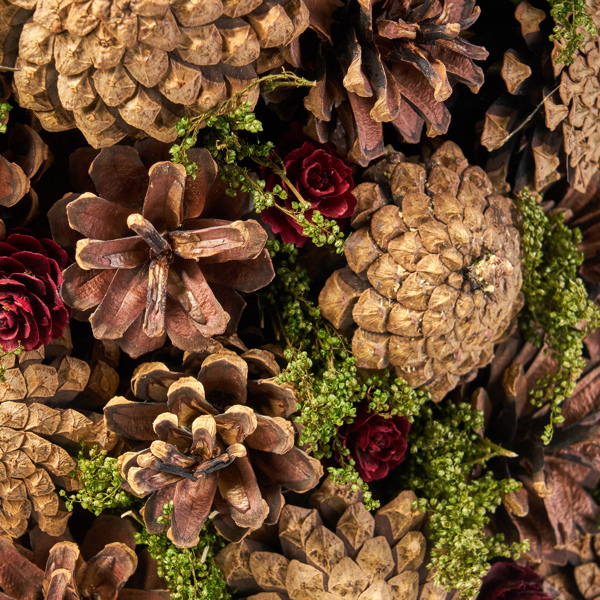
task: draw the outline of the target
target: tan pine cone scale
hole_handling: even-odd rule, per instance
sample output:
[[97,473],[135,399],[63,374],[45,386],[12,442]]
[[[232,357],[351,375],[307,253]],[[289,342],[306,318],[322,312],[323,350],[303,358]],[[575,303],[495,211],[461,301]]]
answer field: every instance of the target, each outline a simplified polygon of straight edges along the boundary
[[106,448],[115,437],[107,432],[102,418],[87,417],[71,409],[59,410],[36,403],[27,405],[10,401],[0,402],[0,537],[16,538],[25,533],[31,515],[43,531],[52,535],[59,535],[64,531],[70,514],[61,507],[54,480],[69,489],[77,488],[77,484],[69,475],[76,467],[76,461],[53,440],[65,439],[74,442],[86,441]]
[[217,556],[217,561],[224,574],[228,585],[247,595],[246,600],[444,600],[448,594],[432,582],[432,572],[426,573],[424,567],[427,550],[426,536],[419,530],[426,515],[413,507],[416,497],[413,491],[404,491],[373,515],[366,510],[358,494],[347,494],[328,479],[311,498],[311,503],[319,508],[309,509],[291,505],[284,506],[279,523],[279,539],[282,551],[277,553],[272,547],[251,539],[227,546]]
[[[280,53],[308,27],[308,10],[302,0],[168,0],[148,1],[97,0],[56,2],[49,0],[0,0],[0,62],[11,63],[16,37],[19,43],[14,86],[19,105],[34,111],[46,130],[57,131],[78,127],[95,148],[113,145],[128,134],[148,136],[170,143],[176,138],[175,126],[180,117],[202,113],[234,95],[256,79],[256,65],[270,68],[284,63]],[[248,99],[256,102],[259,92],[256,88]]]
[[513,202],[508,198],[493,194],[491,182],[483,170],[469,165],[458,146],[447,141],[432,156],[427,168],[420,164],[404,162],[402,155],[392,155],[366,174],[375,181],[361,183],[355,190],[358,206],[353,225],[358,228],[346,242],[345,253],[349,266],[336,272],[328,279],[318,299],[322,314],[338,329],[347,330],[357,324],[353,339],[353,352],[359,368],[382,369],[390,365],[414,387],[424,385],[438,401],[473,370],[491,361],[495,344],[502,340],[513,318],[522,306],[520,252],[520,236],[516,228]]

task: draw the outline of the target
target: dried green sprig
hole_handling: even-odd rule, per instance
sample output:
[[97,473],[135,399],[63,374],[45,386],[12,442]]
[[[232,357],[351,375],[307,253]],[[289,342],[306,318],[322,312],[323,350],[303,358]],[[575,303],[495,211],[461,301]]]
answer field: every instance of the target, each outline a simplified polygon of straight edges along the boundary
[[585,38],[584,32],[578,31],[579,27],[584,29],[592,35],[597,36],[598,32],[596,27],[592,19],[589,14],[586,4],[586,0],[548,0],[551,7],[550,12],[555,24],[550,40],[555,41],[562,42],[563,46],[555,60],[568,66],[573,63],[575,55],[578,51]]
[[[225,545],[224,539],[218,535],[212,526],[206,525],[200,533],[200,542],[193,548],[178,548],[163,534],[149,534],[145,529],[135,534],[135,543],[147,545],[150,555],[157,560],[157,571],[159,576],[165,579],[171,592],[171,600],[227,600],[231,598],[226,586],[225,580],[215,561],[215,556]],[[163,517],[158,518],[159,522],[168,523],[173,509],[173,501],[163,507]]]
[[[105,511],[125,512],[124,516],[132,516],[141,526],[141,531],[135,534],[136,543],[147,545],[151,556],[158,561],[158,573],[167,583],[173,600],[226,600],[230,598],[224,579],[214,560],[216,553],[225,545],[225,541],[219,536],[211,525],[207,524],[200,533],[200,542],[193,548],[178,548],[170,541],[165,533],[154,535],[147,532],[139,512],[143,504],[142,500],[123,490],[117,459],[108,456],[106,451],[101,451],[94,445],[87,458],[82,448],[78,457],[77,471],[71,473],[82,484],[82,489],[69,496],[63,489],[60,493],[64,498],[68,510],[72,511],[75,503],[79,503],[82,507],[98,516]],[[159,522],[167,522],[172,511],[172,503],[165,505],[163,517],[159,517]]]
[[464,403],[456,405],[446,401],[437,405],[427,404],[413,423],[409,436],[409,454],[397,476],[400,489],[413,489],[419,497],[418,504],[420,509],[429,513],[429,539],[433,545],[429,568],[436,567],[435,582],[447,589],[457,588],[462,598],[469,599],[475,596],[481,584],[481,579],[490,568],[489,561],[495,557],[516,557],[529,548],[528,542],[507,546],[502,535],[488,536],[484,528],[501,502],[503,495],[520,488],[522,484],[511,479],[497,481],[489,471],[477,479],[471,475],[475,465],[483,464],[495,456],[513,456],[515,455],[475,433],[483,428],[483,413]]
[[2,351],[2,347],[0,344],[0,382],[5,383],[5,378],[6,366],[2,365],[2,360],[9,357],[14,356],[18,356],[24,349],[21,343],[22,342],[18,342],[18,347],[10,351],[6,352]]
[[6,119],[9,112],[13,107],[7,102],[3,102],[5,103],[0,103],[0,133],[6,133],[7,127],[6,123],[2,124],[2,122]]
[[343,444],[339,432],[340,427],[353,421],[358,403],[368,400],[370,409],[388,417],[395,415],[406,416],[411,420],[429,398],[426,392],[413,390],[406,382],[387,371],[365,377],[360,376],[346,338],[342,336],[322,317],[319,309],[310,298],[310,278],[298,263],[298,250],[293,245],[270,242],[268,246],[274,262],[277,277],[267,289],[258,296],[263,307],[268,307],[277,334],[286,344],[285,355],[290,363],[277,379],[277,383],[289,383],[296,389],[299,399],[297,420],[303,427],[300,443],[309,445],[315,458],[328,458],[334,456],[340,464],[340,468],[329,467],[329,471],[336,482],[350,484],[355,490],[364,489],[365,504],[371,509],[379,506],[356,470],[354,461]]
[[546,215],[534,196],[525,187],[517,199],[517,205],[522,217],[522,251],[524,307],[519,316],[520,325],[527,340],[540,348],[545,344],[549,353],[557,360],[558,368],[556,374],[546,374],[538,381],[530,396],[536,407],[549,402],[549,421],[542,436],[543,444],[549,444],[552,438],[554,424],[564,421],[560,413],[562,403],[571,396],[584,367],[583,350],[583,339],[600,325],[600,311],[589,298],[584,285],[578,274],[578,267],[583,263],[583,254],[577,250],[577,244],[581,242],[581,231],[566,226],[563,213]]
[[[194,118],[183,118],[178,122],[176,129],[181,142],[172,146],[170,150],[173,162],[184,165],[189,176],[195,176],[198,166],[187,157],[187,150],[196,145],[200,131],[203,126],[202,145],[209,150],[217,164],[220,177],[228,186],[227,193],[235,197],[238,190],[252,193],[256,212],[273,207],[293,219],[302,227],[303,235],[309,238],[318,246],[333,245],[341,252],[344,236],[335,220],[326,218],[317,210],[313,211],[309,220],[305,214],[311,207],[310,202],[306,201],[287,176],[283,161],[275,154],[273,142],[260,142],[255,136],[254,141],[243,133],[256,134],[264,129],[252,109],[252,103],[243,99],[254,89],[259,86],[266,92],[282,86],[303,87],[315,84],[290,72],[285,71],[260,78],[218,106]],[[256,177],[243,163],[248,160],[276,174],[294,196],[290,209],[282,202],[288,199],[288,192],[280,185],[275,185],[272,191],[267,191],[265,181]]]

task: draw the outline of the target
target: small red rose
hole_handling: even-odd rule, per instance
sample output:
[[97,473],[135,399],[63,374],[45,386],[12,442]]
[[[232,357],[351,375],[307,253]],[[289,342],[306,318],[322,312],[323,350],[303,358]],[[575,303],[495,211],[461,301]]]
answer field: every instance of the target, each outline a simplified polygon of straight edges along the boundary
[[48,239],[37,239],[31,236],[13,232],[4,242],[0,242],[0,345],[4,353],[16,349],[20,343],[26,351],[33,350],[59,337],[68,323],[70,312],[61,299],[58,288],[62,282],[62,271],[68,263],[68,256],[56,243]]
[[500,561],[493,564],[489,571],[482,581],[482,585],[477,600],[552,600],[550,596],[544,593],[542,588],[543,578],[529,567],[522,567],[510,561]]
[[[310,222],[313,211],[317,210],[325,217],[340,222],[354,213],[357,201],[353,193],[354,183],[350,166],[348,162],[327,145],[310,140],[303,142],[301,146],[292,150],[282,157],[288,178],[304,199],[310,203],[311,208],[305,212],[305,216]],[[285,243],[292,243],[298,247],[302,247],[308,238],[303,235],[302,228],[293,218],[289,217],[275,207],[261,211],[261,218],[271,226],[274,233],[279,234]],[[289,196],[285,201],[277,200],[290,210],[296,198],[285,183],[274,173],[267,178],[267,189],[272,190],[277,183],[282,186]]]
[[376,413],[363,412],[357,416],[352,424],[346,425],[341,433],[344,446],[350,451],[350,456],[356,461],[356,468],[363,481],[367,483],[386,477],[389,471],[394,469],[404,460],[408,445],[407,438],[410,428],[410,423],[406,417],[393,416],[387,419]]

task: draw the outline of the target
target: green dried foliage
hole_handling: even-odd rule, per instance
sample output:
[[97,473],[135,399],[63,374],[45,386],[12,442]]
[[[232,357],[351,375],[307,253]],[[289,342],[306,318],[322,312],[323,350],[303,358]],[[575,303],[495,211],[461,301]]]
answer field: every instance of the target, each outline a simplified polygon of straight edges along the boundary
[[543,444],[549,444],[552,438],[554,425],[564,420],[560,413],[562,403],[571,396],[584,367],[583,350],[583,339],[600,325],[600,311],[589,298],[583,282],[578,276],[578,267],[583,263],[583,256],[576,247],[581,240],[581,231],[566,226],[563,213],[546,215],[534,196],[525,187],[516,201],[522,217],[522,251],[524,307],[519,316],[520,325],[527,340],[541,348],[545,344],[559,365],[556,374],[546,374],[538,381],[530,396],[532,403],[537,406],[549,403],[549,421],[542,436]]
[[[23,351],[23,347],[19,341],[18,347],[13,350],[6,352],[2,351],[2,347],[0,344],[0,361],[1,361],[5,358],[13,356],[17,356]],[[5,383],[5,377],[6,367],[0,362],[0,376],[0,382]]]
[[8,113],[13,107],[7,102],[3,102],[5,103],[0,103],[0,133],[6,133],[7,127],[6,123],[2,124],[3,121],[7,120]]
[[[205,526],[200,535],[200,541],[195,548],[179,548],[172,544],[165,533],[156,535],[148,534],[138,510],[143,506],[143,501],[122,489],[117,459],[108,456],[106,451],[100,451],[96,445],[86,457],[82,449],[79,454],[77,471],[72,474],[82,484],[82,489],[69,496],[64,490],[59,493],[66,499],[67,510],[72,511],[76,502],[97,516],[106,511],[124,512],[123,516],[130,516],[141,524],[141,531],[135,534],[136,543],[147,545],[151,556],[158,561],[158,574],[166,580],[173,600],[229,600],[231,596],[227,591],[225,582],[214,558],[225,542],[210,525]],[[172,511],[172,503],[164,507],[165,516],[160,518],[167,522]]]
[[414,390],[403,380],[386,371],[365,377],[357,373],[356,360],[352,355],[348,340],[337,332],[320,314],[320,310],[310,298],[310,278],[298,263],[298,251],[293,245],[270,241],[269,248],[275,267],[277,277],[267,289],[259,294],[259,300],[266,313],[272,316],[276,334],[286,343],[285,356],[290,363],[277,379],[278,383],[289,384],[295,388],[299,399],[297,420],[303,427],[300,444],[308,444],[315,458],[337,458],[341,468],[330,467],[329,471],[336,482],[351,484],[355,490],[364,489],[366,506],[371,510],[379,505],[355,469],[355,463],[342,443],[338,427],[352,422],[356,414],[357,403],[368,399],[370,409],[388,417],[394,415],[407,416],[410,421],[430,397],[426,392]]
[[563,46],[558,55],[557,62],[564,63],[566,67],[573,63],[575,55],[578,51],[585,38],[584,33],[578,28],[582,28],[594,36],[598,35],[597,29],[588,12],[586,5],[586,0],[548,0],[551,7],[550,12],[555,24],[550,40],[561,42]]
[[[217,164],[220,177],[228,186],[227,193],[233,196],[239,191],[252,193],[256,212],[260,213],[264,209],[274,207],[296,221],[303,229],[303,235],[311,239],[317,246],[334,245],[338,252],[342,252],[344,236],[335,220],[326,218],[318,211],[313,211],[309,221],[304,214],[311,208],[310,202],[306,201],[287,176],[283,161],[275,154],[273,142],[261,142],[256,135],[264,128],[252,110],[252,103],[242,99],[259,85],[264,93],[282,86],[295,87],[313,86],[314,83],[285,71],[281,73],[268,75],[255,81],[220,105],[194,118],[183,118],[178,122],[176,129],[181,142],[172,146],[170,150],[173,162],[184,165],[189,176],[195,176],[198,166],[187,157],[187,150],[196,145],[202,126],[202,146],[208,149]],[[272,191],[266,191],[266,181],[257,178],[243,163],[248,161],[267,168],[282,180],[295,197],[289,209],[282,201],[289,197],[281,185],[276,185]]]
[[501,502],[503,494],[520,488],[521,484],[511,479],[497,481],[489,471],[479,478],[472,477],[474,466],[483,464],[494,456],[516,456],[475,433],[483,428],[483,412],[473,409],[466,403],[456,405],[448,402],[438,405],[427,404],[413,423],[409,437],[409,454],[400,471],[399,484],[402,489],[413,489],[419,497],[418,504],[420,509],[429,513],[429,539],[432,543],[431,561],[427,568],[436,567],[435,582],[448,590],[457,589],[463,599],[472,598],[478,593],[482,578],[490,568],[489,561],[495,557],[516,557],[529,548],[528,543],[507,545],[502,534],[488,536],[484,528]]

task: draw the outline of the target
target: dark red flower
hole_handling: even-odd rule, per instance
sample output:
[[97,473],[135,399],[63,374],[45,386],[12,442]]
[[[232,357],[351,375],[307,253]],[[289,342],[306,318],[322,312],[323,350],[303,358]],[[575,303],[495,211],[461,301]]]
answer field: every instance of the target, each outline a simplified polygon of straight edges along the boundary
[[355,418],[353,423],[344,427],[342,438],[345,447],[350,450],[350,455],[356,462],[356,468],[363,481],[368,483],[385,477],[389,471],[395,468],[404,460],[407,448],[407,438],[410,427],[410,423],[406,417],[394,416],[390,418],[386,418],[376,413],[364,412]]
[[500,561],[493,564],[490,570],[482,581],[482,586],[477,600],[552,600],[550,596],[544,593],[542,588],[543,578],[529,567],[522,567],[510,561]]
[[[339,221],[353,215],[357,201],[352,191],[354,187],[351,169],[348,162],[334,151],[331,146],[308,140],[282,157],[288,178],[304,199],[311,203],[311,209],[304,214],[310,222],[312,213],[316,209],[325,217]],[[302,247],[307,239],[302,232],[302,227],[292,218],[274,207],[261,212],[262,219],[270,225],[274,233],[280,234],[284,243],[292,243],[298,247]],[[267,178],[267,189],[272,190],[277,183],[287,191],[289,197],[284,202],[286,208],[291,209],[295,197],[286,184],[274,173]]]
[[57,288],[62,282],[61,270],[68,264],[68,255],[56,243],[48,239],[37,239],[31,236],[13,232],[5,241],[0,243],[0,345],[5,352],[16,349],[20,343],[26,351],[33,350],[59,337],[68,323],[71,311],[64,305]]

